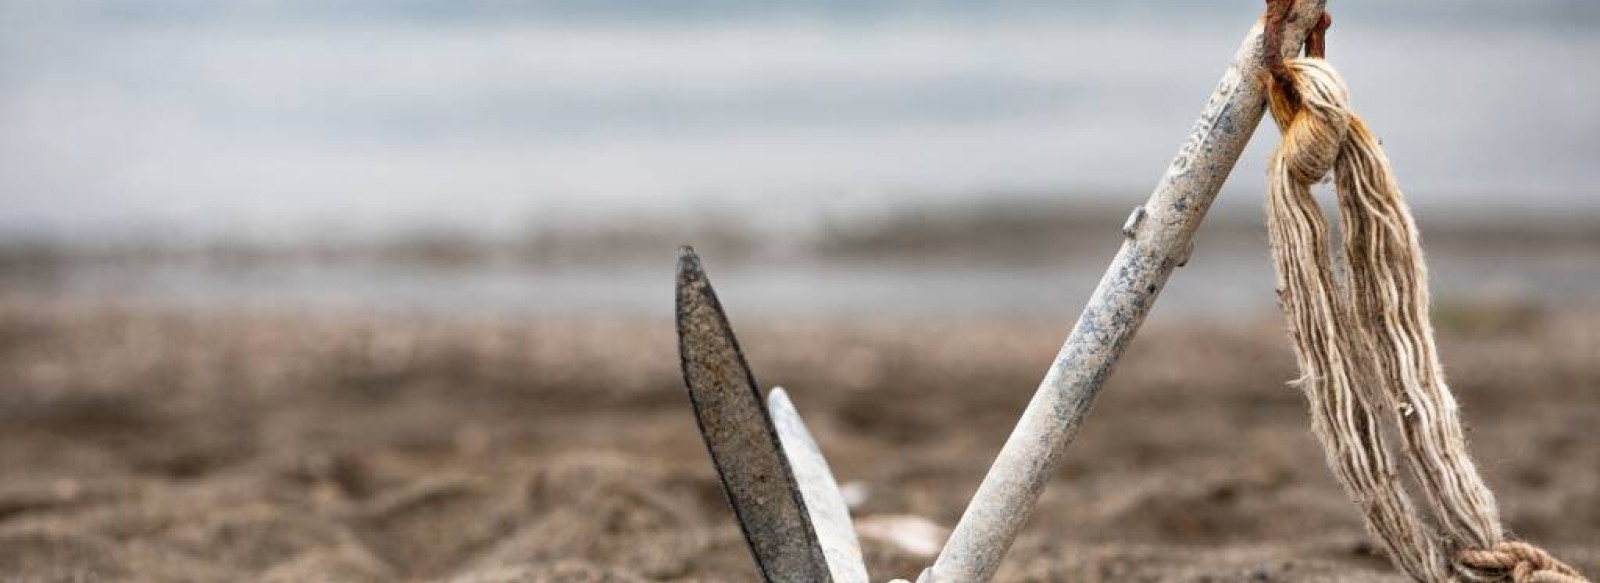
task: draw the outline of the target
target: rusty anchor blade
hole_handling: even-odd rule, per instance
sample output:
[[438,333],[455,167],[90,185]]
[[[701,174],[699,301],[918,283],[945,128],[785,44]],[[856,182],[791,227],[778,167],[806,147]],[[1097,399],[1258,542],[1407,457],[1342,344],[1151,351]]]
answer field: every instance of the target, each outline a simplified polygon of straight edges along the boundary
[[692,248],[681,248],[677,276],[677,324],[682,371],[700,430],[763,579],[768,583],[832,583],[829,567],[793,471],[785,455],[775,427],[720,304]]
[[826,460],[784,389],[775,387],[769,395],[768,406],[782,444],[795,475],[835,583],[868,583],[869,579],[847,504]]

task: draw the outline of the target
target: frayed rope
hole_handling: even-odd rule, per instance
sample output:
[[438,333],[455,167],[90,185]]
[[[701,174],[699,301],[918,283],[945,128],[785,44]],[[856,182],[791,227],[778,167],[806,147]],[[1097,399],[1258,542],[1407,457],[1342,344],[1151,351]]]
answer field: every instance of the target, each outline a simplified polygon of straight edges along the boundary
[[[1428,314],[1427,273],[1415,224],[1377,139],[1349,109],[1347,89],[1337,72],[1321,58],[1287,60],[1292,88],[1268,81],[1273,116],[1284,136],[1269,164],[1267,212],[1280,306],[1288,322],[1312,415],[1312,429],[1324,446],[1329,464],[1363,513],[1369,529],[1384,543],[1397,566],[1422,583],[1469,581],[1476,583],[1588,583],[1577,571],[1530,544],[1505,539],[1494,496],[1479,475],[1467,451],[1456,403],[1444,379]],[[1311,186],[1333,172],[1342,229],[1342,275],[1336,268],[1329,225],[1311,191]],[[1385,417],[1398,429],[1400,456],[1417,484],[1434,520],[1426,524],[1403,484],[1382,424]]]

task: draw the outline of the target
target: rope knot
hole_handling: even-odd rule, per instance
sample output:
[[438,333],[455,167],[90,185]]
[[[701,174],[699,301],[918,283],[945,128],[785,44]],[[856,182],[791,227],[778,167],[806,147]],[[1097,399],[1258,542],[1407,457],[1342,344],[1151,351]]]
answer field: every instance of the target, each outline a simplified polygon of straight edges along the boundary
[[1471,579],[1486,582],[1538,583],[1587,583],[1577,570],[1555,558],[1542,549],[1521,541],[1504,541],[1489,549],[1471,548],[1460,551],[1456,558],[1458,564]]
[[1278,162],[1284,164],[1293,180],[1302,184],[1312,184],[1326,176],[1337,159],[1351,126],[1348,94],[1342,79],[1324,60],[1317,58],[1298,58],[1285,61],[1294,89],[1289,91],[1272,82],[1267,83],[1272,114],[1283,135],[1278,152]]

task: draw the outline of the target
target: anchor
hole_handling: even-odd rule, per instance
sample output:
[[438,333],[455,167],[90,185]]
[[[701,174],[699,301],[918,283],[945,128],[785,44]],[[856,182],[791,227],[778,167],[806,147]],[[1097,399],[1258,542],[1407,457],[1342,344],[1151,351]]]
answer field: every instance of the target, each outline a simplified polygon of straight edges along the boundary
[[[932,566],[922,572],[917,583],[984,583],[993,577],[1121,354],[1138,329],[1172,272],[1189,260],[1194,234],[1266,111],[1268,70],[1267,51],[1276,50],[1280,57],[1298,53],[1309,38],[1320,52],[1325,0],[1281,0],[1268,13],[1272,25],[1258,20],[1239,48],[1188,137],[1146,203],[1136,208],[1121,229],[1122,245],[1015,428]],[[868,583],[868,575],[846,505],[821,452],[784,390],[775,388],[765,398],[748,365],[697,254],[688,246],[680,250],[677,275],[677,326],[683,375],[703,438],[760,573],[766,583]]]

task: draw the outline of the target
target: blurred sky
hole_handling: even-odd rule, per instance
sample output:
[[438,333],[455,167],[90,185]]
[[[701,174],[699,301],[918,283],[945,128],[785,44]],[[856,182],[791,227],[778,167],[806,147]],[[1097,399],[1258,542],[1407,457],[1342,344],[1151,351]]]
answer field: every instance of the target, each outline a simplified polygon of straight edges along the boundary
[[[330,229],[374,233],[423,225],[495,232],[566,221],[680,217],[708,210],[782,223],[822,212],[1000,196],[1102,201],[1141,201],[1169,160],[1261,4],[1257,1],[1060,1],[475,0],[0,0],[0,232],[58,235],[169,230],[207,234],[296,234]],[[1332,0],[1331,56],[1351,83],[1356,106],[1382,136],[1411,197],[1432,213],[1459,204],[1482,211],[1593,212],[1600,189],[1600,3],[1592,0]],[[1223,206],[1259,206],[1263,157],[1276,132],[1265,128],[1230,183]]]

